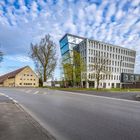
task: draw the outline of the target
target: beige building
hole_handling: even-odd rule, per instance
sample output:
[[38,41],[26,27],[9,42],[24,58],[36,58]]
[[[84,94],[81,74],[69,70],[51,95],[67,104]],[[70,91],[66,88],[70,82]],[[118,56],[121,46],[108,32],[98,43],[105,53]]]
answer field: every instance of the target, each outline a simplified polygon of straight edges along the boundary
[[1,76],[0,77],[0,86],[9,87],[38,87],[39,85],[39,79],[37,75],[35,73],[29,66],[25,66],[25,67],[18,69],[14,71]]

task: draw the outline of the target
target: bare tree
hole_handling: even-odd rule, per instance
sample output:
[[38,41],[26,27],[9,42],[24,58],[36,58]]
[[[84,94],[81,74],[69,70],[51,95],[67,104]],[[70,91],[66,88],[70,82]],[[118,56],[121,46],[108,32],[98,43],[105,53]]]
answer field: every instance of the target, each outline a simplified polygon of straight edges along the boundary
[[[3,60],[3,55],[4,55],[2,51],[0,51],[0,62],[4,61]],[[0,46],[1,48],[1,43]]]
[[43,82],[46,82],[50,77],[51,79],[54,69],[55,69],[57,60],[56,55],[56,45],[51,39],[50,35],[47,35],[43,38],[42,38],[40,42],[38,43],[40,44],[34,44],[36,45],[31,44],[31,47],[30,52],[31,50],[30,56],[33,60],[35,64],[36,69],[39,75]]
[[102,74],[110,74],[110,71],[108,71],[108,64],[109,66],[111,62],[108,58],[104,57],[101,57],[97,55],[94,57],[94,62],[93,66],[95,75],[96,84],[97,84],[96,88],[98,91],[99,87],[100,79],[101,81],[103,77]]
[[3,52],[0,51],[0,62],[2,62],[3,58]]

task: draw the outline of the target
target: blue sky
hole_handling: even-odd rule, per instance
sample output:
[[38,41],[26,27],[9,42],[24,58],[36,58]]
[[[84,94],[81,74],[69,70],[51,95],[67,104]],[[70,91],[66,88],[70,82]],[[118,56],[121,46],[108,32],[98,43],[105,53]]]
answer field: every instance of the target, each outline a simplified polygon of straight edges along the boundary
[[[58,56],[60,59],[59,40],[65,33],[69,33],[87,37],[106,42],[122,46],[128,48],[137,50],[137,55],[135,72],[140,74],[140,0],[0,0],[0,42],[1,50],[5,53],[4,60],[0,65],[0,74],[2,74],[20,67],[27,65],[29,65],[34,68],[33,62],[28,56],[31,42],[35,43],[46,34],[50,34],[57,45],[58,52]],[[55,73],[57,78],[60,74],[59,65]]]

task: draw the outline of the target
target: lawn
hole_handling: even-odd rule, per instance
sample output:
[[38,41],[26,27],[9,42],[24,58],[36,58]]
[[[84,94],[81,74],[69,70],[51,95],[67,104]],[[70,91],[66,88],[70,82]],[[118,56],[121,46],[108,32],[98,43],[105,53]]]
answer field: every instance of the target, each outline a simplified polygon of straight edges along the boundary
[[140,92],[140,88],[136,89],[122,89],[118,88],[106,89],[100,89],[98,90],[94,88],[72,88],[74,87],[67,88],[53,87],[48,87],[49,89],[56,90],[70,91],[95,91],[99,92],[103,91],[108,92],[121,92],[119,91],[124,92],[130,92],[131,91],[136,92]]

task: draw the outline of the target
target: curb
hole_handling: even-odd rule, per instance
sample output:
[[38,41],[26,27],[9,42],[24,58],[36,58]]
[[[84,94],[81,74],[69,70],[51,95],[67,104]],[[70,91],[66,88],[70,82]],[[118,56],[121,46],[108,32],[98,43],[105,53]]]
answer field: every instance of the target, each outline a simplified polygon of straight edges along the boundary
[[139,93],[137,96],[136,94],[136,98],[140,98],[140,97]]
[[140,94],[138,94],[134,97],[139,101],[140,101]]
[[42,125],[35,119],[31,116],[33,115],[29,115],[32,113],[28,113],[25,109],[26,108],[21,105],[22,104],[17,103],[19,102],[15,100],[9,96],[4,94],[5,93],[0,93],[0,95],[4,96],[8,98],[13,101],[13,102],[20,110],[24,112],[27,117],[27,119],[33,126],[41,131],[42,131],[43,134],[47,136],[45,137],[49,140],[56,140]]

